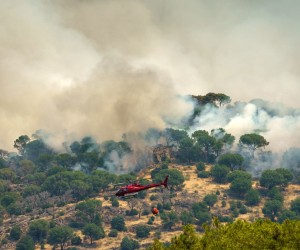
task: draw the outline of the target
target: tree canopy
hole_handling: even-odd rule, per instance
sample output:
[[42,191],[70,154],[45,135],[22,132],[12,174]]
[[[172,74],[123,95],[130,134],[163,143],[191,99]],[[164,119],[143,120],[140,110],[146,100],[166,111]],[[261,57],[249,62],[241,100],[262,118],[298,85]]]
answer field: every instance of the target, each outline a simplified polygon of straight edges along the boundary
[[62,250],[63,250],[67,242],[71,239],[73,235],[73,231],[70,227],[62,225],[63,226],[57,226],[49,230],[48,243],[51,244],[56,245],[60,245],[61,249]]
[[245,134],[241,136],[239,141],[240,145],[241,145],[248,148],[252,154],[253,157],[256,149],[269,145],[269,143],[264,137],[260,135],[255,133],[250,133],[252,134]]
[[153,250],[178,250],[197,249],[201,250],[226,249],[243,249],[247,250],[262,249],[288,249],[295,250],[299,248],[300,221],[286,221],[281,224],[267,220],[258,220],[254,222],[249,222],[242,220],[238,220],[232,223],[221,224],[218,220],[214,220],[212,225],[205,225],[205,233],[201,236],[197,234],[193,226],[189,225],[185,226],[181,235],[173,237],[169,246],[165,246],[157,240],[155,240],[153,245],[148,249]]

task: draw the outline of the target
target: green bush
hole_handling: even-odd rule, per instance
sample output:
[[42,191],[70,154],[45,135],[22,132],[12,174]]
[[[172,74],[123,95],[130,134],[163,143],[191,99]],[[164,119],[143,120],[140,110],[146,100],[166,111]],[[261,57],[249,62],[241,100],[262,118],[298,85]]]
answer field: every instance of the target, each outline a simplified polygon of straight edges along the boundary
[[224,199],[221,203],[222,208],[223,207],[226,207],[226,201]]
[[150,228],[144,225],[140,225],[135,228],[136,233],[136,237],[139,238],[143,238],[148,237],[150,232]]
[[242,214],[246,214],[248,211],[246,207],[247,206],[242,205],[239,210],[239,213]]
[[169,210],[173,209],[171,207],[171,203],[166,203],[163,205],[163,209],[171,211]]
[[180,250],[178,249],[243,249],[247,250],[254,249],[299,249],[300,222],[299,220],[287,221],[281,224],[267,220],[258,220],[254,222],[249,222],[242,220],[236,220],[235,222],[223,224],[216,220],[211,225],[205,227],[205,233],[201,236],[197,233],[192,225],[184,226],[183,233],[175,238],[173,238],[169,248],[165,248],[161,242],[155,240],[153,245],[149,248],[152,250],[157,249],[163,250],[170,249]]
[[138,211],[135,209],[131,209],[133,210],[126,210],[125,213],[126,216],[133,216],[138,215]]
[[203,162],[199,162],[196,167],[197,169],[197,171],[204,171],[205,169],[205,164]]
[[121,250],[134,250],[139,248],[139,244],[138,241],[136,241],[132,239],[131,239],[126,236],[126,237],[123,238],[121,244]]
[[153,216],[151,216],[148,221],[147,224],[152,225],[155,219],[155,217]]
[[210,172],[204,171],[199,171],[197,175],[199,179],[200,178],[209,178],[210,176]]
[[219,221],[222,222],[232,223],[233,222],[233,218],[229,216],[225,216],[219,215],[221,216],[218,216]]
[[150,213],[150,211],[146,209],[142,211],[142,215],[149,215]]
[[216,165],[211,168],[211,175],[213,178],[215,182],[220,183],[226,183],[227,181],[227,176],[230,171],[229,167],[228,167],[224,165]]
[[12,228],[10,232],[9,238],[12,240],[16,241],[20,239],[22,234],[22,231],[20,227],[19,226],[16,226],[12,227]]
[[71,244],[74,245],[81,245],[82,241],[81,237],[79,236],[74,236],[71,240]]
[[150,198],[151,201],[155,201],[158,200],[158,196],[156,195],[151,195]]
[[125,225],[125,222],[124,217],[123,217],[119,215],[117,216],[113,218],[112,217],[111,225],[112,229],[115,229],[119,231],[127,231],[127,229]]
[[108,236],[111,237],[117,237],[118,235],[118,230],[114,229],[113,229],[109,232]]
[[111,198],[111,203],[113,207],[119,207],[119,202],[117,198],[113,198],[112,200]]
[[251,188],[245,195],[245,200],[247,205],[250,206],[254,206],[259,204],[260,200],[260,196],[258,191],[254,189]]

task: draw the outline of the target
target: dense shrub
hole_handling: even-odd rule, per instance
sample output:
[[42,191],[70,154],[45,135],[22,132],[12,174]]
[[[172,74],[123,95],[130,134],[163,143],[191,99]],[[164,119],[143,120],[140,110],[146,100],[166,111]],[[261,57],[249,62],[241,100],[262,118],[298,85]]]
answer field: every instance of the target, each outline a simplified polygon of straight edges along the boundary
[[139,248],[139,244],[138,241],[136,241],[127,237],[125,237],[122,239],[121,246],[121,250],[134,250]]
[[125,225],[125,222],[124,217],[123,217],[119,215],[119,216],[114,217],[111,222],[111,225],[112,229],[115,229],[119,231],[126,231],[127,229]]
[[197,171],[204,171],[205,169],[205,164],[203,162],[199,162],[196,167],[197,169]]
[[125,213],[126,216],[133,216],[138,215],[138,211],[136,209],[132,209],[130,210],[126,210]]
[[250,206],[254,206],[259,204],[260,200],[260,196],[258,191],[254,189],[250,189],[245,195],[246,204]]
[[149,249],[152,250],[158,249],[162,250],[171,249],[200,249],[198,250],[207,249],[243,249],[247,250],[258,249],[299,249],[300,221],[297,220],[293,221],[286,221],[281,224],[267,220],[259,220],[252,223],[242,220],[238,220],[232,223],[222,224],[215,220],[211,226],[205,226],[205,233],[201,236],[195,232],[195,229],[190,225],[185,226],[182,234],[172,239],[171,244],[168,248],[164,247],[157,239]]
[[137,237],[139,238],[143,238],[148,237],[150,232],[150,228],[144,225],[140,225],[135,228],[136,234]]
[[113,229],[109,232],[108,236],[111,237],[117,237],[118,235],[118,230],[114,229]]
[[198,177],[201,178],[209,178],[210,176],[210,172],[206,171],[199,171],[197,174]]

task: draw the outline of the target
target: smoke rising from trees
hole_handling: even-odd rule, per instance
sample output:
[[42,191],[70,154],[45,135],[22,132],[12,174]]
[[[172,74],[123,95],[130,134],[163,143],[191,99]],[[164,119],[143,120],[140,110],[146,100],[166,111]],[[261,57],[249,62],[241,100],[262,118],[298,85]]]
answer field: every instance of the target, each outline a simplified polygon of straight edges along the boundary
[[[204,94],[208,92],[222,92],[237,100],[246,101],[256,98],[261,98],[274,102],[282,102],[288,106],[300,107],[298,95],[300,91],[299,78],[299,17],[297,11],[298,1],[292,0],[283,2],[265,1],[242,1],[233,0],[222,3],[215,1],[169,1],[153,0],[97,1],[61,0],[49,1],[27,0],[12,0],[0,2],[1,21],[0,26],[0,93],[0,123],[2,134],[0,140],[0,148],[12,149],[12,141],[22,134],[30,134],[38,129],[45,129],[54,135],[48,139],[52,146],[58,146],[63,141],[90,135],[101,141],[108,139],[119,139],[124,132],[145,131],[151,127],[163,129],[171,122],[178,122],[193,109],[191,104],[177,97],[187,94]],[[234,116],[226,125],[225,129],[237,136],[248,126],[252,129],[262,129],[255,123],[264,125],[264,136],[280,149],[290,146],[298,146],[296,140],[299,132],[293,135],[292,131],[299,131],[299,115],[271,116],[256,108],[256,104],[250,103],[241,107],[242,111],[241,116]],[[242,119],[253,116],[256,120]]]

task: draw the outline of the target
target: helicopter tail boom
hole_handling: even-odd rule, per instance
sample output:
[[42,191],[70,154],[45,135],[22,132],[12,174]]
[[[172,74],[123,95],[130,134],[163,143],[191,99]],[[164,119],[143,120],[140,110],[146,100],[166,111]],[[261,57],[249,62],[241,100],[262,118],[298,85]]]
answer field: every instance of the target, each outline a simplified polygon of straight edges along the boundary
[[162,185],[166,188],[168,188],[168,179],[169,175],[168,177],[167,175],[165,179],[163,183],[162,181]]

